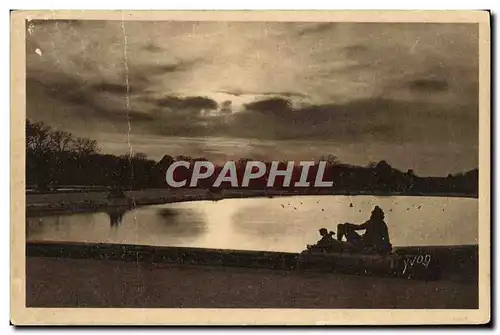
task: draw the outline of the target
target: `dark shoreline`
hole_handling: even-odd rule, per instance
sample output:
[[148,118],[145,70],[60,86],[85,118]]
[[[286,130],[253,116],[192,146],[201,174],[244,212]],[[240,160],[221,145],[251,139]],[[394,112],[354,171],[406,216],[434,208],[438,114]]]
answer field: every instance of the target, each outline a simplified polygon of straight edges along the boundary
[[[311,257],[306,253],[299,253],[272,251],[216,249],[189,247],[162,246],[127,244],[73,242],[51,241],[28,241],[26,245],[26,257],[41,257],[83,259],[112,260],[135,262],[232,267],[259,268],[302,272],[298,262],[305,262],[317,271],[376,276],[401,276],[391,272],[386,261],[390,260],[387,256],[336,254],[323,254],[318,260],[318,255]],[[478,271],[478,245],[454,245],[450,246],[433,246],[395,247],[392,256],[400,260],[400,266],[404,265],[402,261],[423,255],[428,255],[432,259],[433,271],[439,272],[439,276],[435,280],[477,281]],[[383,261],[373,267],[373,258]],[[330,266],[335,263],[335,268]]]
[[[142,206],[166,204],[180,202],[203,201],[216,201],[225,199],[250,198],[262,198],[304,196],[351,196],[406,197],[445,197],[478,199],[478,195],[473,194],[451,193],[413,193],[393,192],[389,193],[385,192],[361,191],[352,192],[344,191],[325,191],[319,190],[314,192],[308,191],[250,190],[243,190],[227,189],[220,193],[213,193],[206,189],[185,189],[181,190],[151,190],[129,191],[128,199],[89,201],[85,199],[78,201],[68,201],[34,202],[26,201],[26,214],[29,216],[37,216],[47,214],[83,213],[94,212],[105,212],[111,210],[127,210]],[[29,194],[29,196],[51,196],[71,194],[81,194],[83,199],[88,194],[106,194],[105,192],[93,191],[87,192],[55,192],[43,194]],[[168,192],[172,194],[162,196],[158,195],[146,196],[134,196],[133,192]]]

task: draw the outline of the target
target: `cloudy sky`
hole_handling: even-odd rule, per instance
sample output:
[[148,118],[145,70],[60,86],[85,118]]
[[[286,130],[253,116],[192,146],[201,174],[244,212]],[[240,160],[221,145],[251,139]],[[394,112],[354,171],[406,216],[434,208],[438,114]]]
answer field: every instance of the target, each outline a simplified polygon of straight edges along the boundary
[[201,156],[217,161],[242,157],[260,159],[310,160],[329,153],[337,155],[342,162],[362,165],[384,159],[400,170],[413,169],[420,175],[444,175],[477,167],[478,161],[478,28],[476,24],[328,23],[213,22],[176,22],[88,21],[30,21],[27,34],[27,117],[36,121],[43,121],[54,127],[97,140],[103,152],[125,154],[131,148],[158,160],[165,154]]

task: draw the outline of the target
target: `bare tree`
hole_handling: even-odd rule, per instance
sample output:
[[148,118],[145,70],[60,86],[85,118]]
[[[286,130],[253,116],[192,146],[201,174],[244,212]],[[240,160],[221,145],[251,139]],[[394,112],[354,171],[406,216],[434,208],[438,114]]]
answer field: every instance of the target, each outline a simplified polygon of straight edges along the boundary
[[142,152],[130,153],[130,152],[119,156],[121,159],[131,161],[140,161],[147,160],[147,154],[146,154]]
[[174,158],[173,157],[169,155],[165,155],[156,165],[159,170],[164,173],[165,173],[170,165],[174,162]]
[[193,158],[189,156],[183,155],[179,155],[175,157],[175,160],[178,161],[183,161],[192,162],[193,160]]
[[50,146],[52,150],[58,153],[60,153],[65,152],[70,150],[74,140],[72,134],[68,132],[62,131],[55,131],[50,134]]
[[26,127],[26,144],[29,149],[36,153],[46,152],[50,150],[49,143],[50,145],[50,138],[51,128],[43,123],[42,122],[34,123],[27,120]]
[[132,158],[134,160],[147,160],[147,155],[145,153],[141,152],[138,152],[134,154]]
[[376,166],[377,171],[378,171],[382,173],[390,173],[392,169],[392,168],[388,162],[384,160],[382,160],[378,162]]
[[336,156],[332,154],[328,154],[326,155],[322,155],[319,159],[319,161],[323,161],[327,162],[327,165],[338,165],[340,162],[337,156]]
[[98,153],[100,150],[97,145],[97,143],[95,140],[91,140],[86,138],[77,138],[74,142],[74,149],[78,156],[86,156],[91,154]]
[[411,177],[415,177],[415,173],[413,169],[408,169],[406,173],[407,176]]

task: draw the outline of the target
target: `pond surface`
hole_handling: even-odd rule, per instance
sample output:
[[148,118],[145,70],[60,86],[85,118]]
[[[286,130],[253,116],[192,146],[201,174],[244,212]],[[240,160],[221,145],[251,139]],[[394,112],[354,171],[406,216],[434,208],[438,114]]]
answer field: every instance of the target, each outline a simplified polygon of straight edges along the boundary
[[125,212],[80,213],[31,217],[27,217],[27,240],[44,240],[176,246],[297,252],[304,249],[306,244],[314,244],[319,238],[318,229],[324,227],[335,232],[337,223],[361,223],[367,220],[374,206],[378,205],[384,210],[392,244],[400,246],[477,244],[478,232],[478,199],[435,197],[407,197],[345,196],[298,196],[290,197],[236,199],[226,199],[218,201],[201,201],[149,206]]

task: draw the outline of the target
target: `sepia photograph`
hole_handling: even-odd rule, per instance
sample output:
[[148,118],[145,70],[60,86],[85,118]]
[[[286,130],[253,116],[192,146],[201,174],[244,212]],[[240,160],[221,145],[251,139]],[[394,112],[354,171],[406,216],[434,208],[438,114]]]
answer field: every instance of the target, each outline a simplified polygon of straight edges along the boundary
[[488,323],[490,318],[490,15],[488,11],[424,12],[278,12],[195,12],[76,12],[15,12],[11,13],[12,60],[11,165],[12,222],[11,226],[13,322],[21,324],[134,324],[383,324]]

